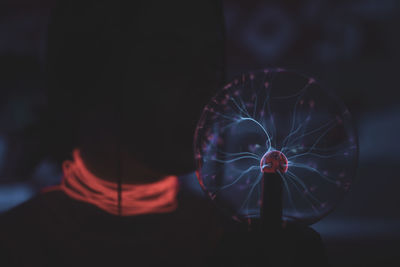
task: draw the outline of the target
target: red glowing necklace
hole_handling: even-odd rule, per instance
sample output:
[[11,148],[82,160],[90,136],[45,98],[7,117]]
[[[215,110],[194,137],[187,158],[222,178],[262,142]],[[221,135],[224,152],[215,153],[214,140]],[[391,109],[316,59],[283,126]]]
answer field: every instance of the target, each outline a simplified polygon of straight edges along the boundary
[[60,185],[56,187],[45,189],[44,192],[60,189],[69,196],[74,199],[92,204],[111,214],[125,216],[156,213],[165,213],[174,211],[177,207],[178,180],[176,176],[167,176],[161,180],[150,184],[135,185],[129,184],[122,184],[118,187],[118,183],[109,182],[97,177],[88,170],[84,164],[80,156],[79,149],[73,150],[73,161],[63,161],[63,178]]

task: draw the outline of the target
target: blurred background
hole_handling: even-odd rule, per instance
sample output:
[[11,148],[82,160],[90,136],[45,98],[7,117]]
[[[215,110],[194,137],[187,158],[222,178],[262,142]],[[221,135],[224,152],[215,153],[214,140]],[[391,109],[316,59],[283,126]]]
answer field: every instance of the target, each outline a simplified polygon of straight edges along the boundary
[[[340,204],[335,211],[313,226],[321,235],[325,243],[329,258],[333,266],[400,266],[400,260],[397,251],[400,246],[400,177],[398,170],[400,162],[400,92],[399,88],[400,36],[400,2],[395,0],[295,0],[265,1],[225,0],[224,5],[226,28],[226,46],[227,80],[242,72],[270,67],[280,67],[293,70],[316,78],[322,85],[335,92],[345,103],[352,114],[359,134],[360,152],[359,170],[356,184],[348,195]],[[45,65],[47,27],[53,7],[53,1],[3,0],[0,4],[0,213],[4,212],[34,196],[44,187],[60,183],[61,168],[41,151],[41,133],[35,130],[41,124],[40,111],[47,105]],[[197,193],[201,194],[200,189],[193,175],[189,175],[186,180]]]

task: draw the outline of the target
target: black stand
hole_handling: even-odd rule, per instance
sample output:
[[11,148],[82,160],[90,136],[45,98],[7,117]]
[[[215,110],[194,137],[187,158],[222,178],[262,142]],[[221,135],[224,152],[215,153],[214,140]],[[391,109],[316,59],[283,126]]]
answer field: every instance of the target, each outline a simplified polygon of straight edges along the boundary
[[282,179],[279,173],[264,173],[262,184],[262,200],[260,214],[260,226],[262,231],[273,231],[273,232],[281,230],[282,226],[282,200],[283,202],[282,195],[283,191],[282,186]]
[[265,266],[282,267],[295,266],[322,267],[329,266],[321,239],[318,233],[308,227],[298,227],[293,225],[289,225],[284,229],[282,224],[283,192],[283,180],[279,173],[264,173],[262,184],[261,209],[260,211],[261,215],[259,221],[251,220],[250,228],[242,231],[238,231],[231,235],[227,235],[219,251],[219,260],[215,266],[237,266],[256,267]]
[[283,230],[282,226],[283,190],[282,179],[279,173],[264,173],[262,184],[262,198],[260,214],[260,221],[258,234],[260,239],[259,246],[263,248],[259,253],[261,253],[260,261],[266,262],[270,266],[286,266],[285,258],[283,254]]

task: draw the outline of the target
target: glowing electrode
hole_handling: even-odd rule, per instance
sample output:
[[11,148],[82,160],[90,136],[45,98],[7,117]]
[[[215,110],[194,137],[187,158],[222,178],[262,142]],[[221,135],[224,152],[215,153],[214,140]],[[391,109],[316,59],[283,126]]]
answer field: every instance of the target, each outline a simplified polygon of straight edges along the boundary
[[260,162],[260,168],[262,172],[267,173],[286,173],[288,169],[288,161],[286,157],[282,152],[275,150],[271,151],[269,151],[265,153]]

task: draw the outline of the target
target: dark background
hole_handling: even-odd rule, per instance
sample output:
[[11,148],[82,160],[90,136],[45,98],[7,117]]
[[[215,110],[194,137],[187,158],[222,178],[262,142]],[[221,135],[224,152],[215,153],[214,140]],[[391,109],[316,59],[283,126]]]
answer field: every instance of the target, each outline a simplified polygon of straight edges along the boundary
[[[349,194],[334,212],[313,226],[321,235],[325,243],[330,260],[334,266],[400,266],[400,260],[397,252],[400,247],[400,181],[398,173],[400,145],[399,141],[400,131],[399,53],[400,41],[399,37],[400,15],[399,1],[393,0],[373,0],[345,1],[341,0],[275,1],[230,1],[225,3],[227,79],[239,73],[267,67],[280,67],[294,70],[314,77],[324,86],[334,91],[345,102],[353,116],[359,134],[360,150],[360,164],[356,183]],[[0,213],[34,196],[42,188],[59,182],[61,175],[59,166],[40,151],[40,136],[30,134],[30,130],[40,121],[39,110],[47,105],[45,64],[47,26],[53,6],[53,1],[3,0],[0,4]],[[197,184],[192,175],[187,177],[192,180],[194,190],[198,190]]]

